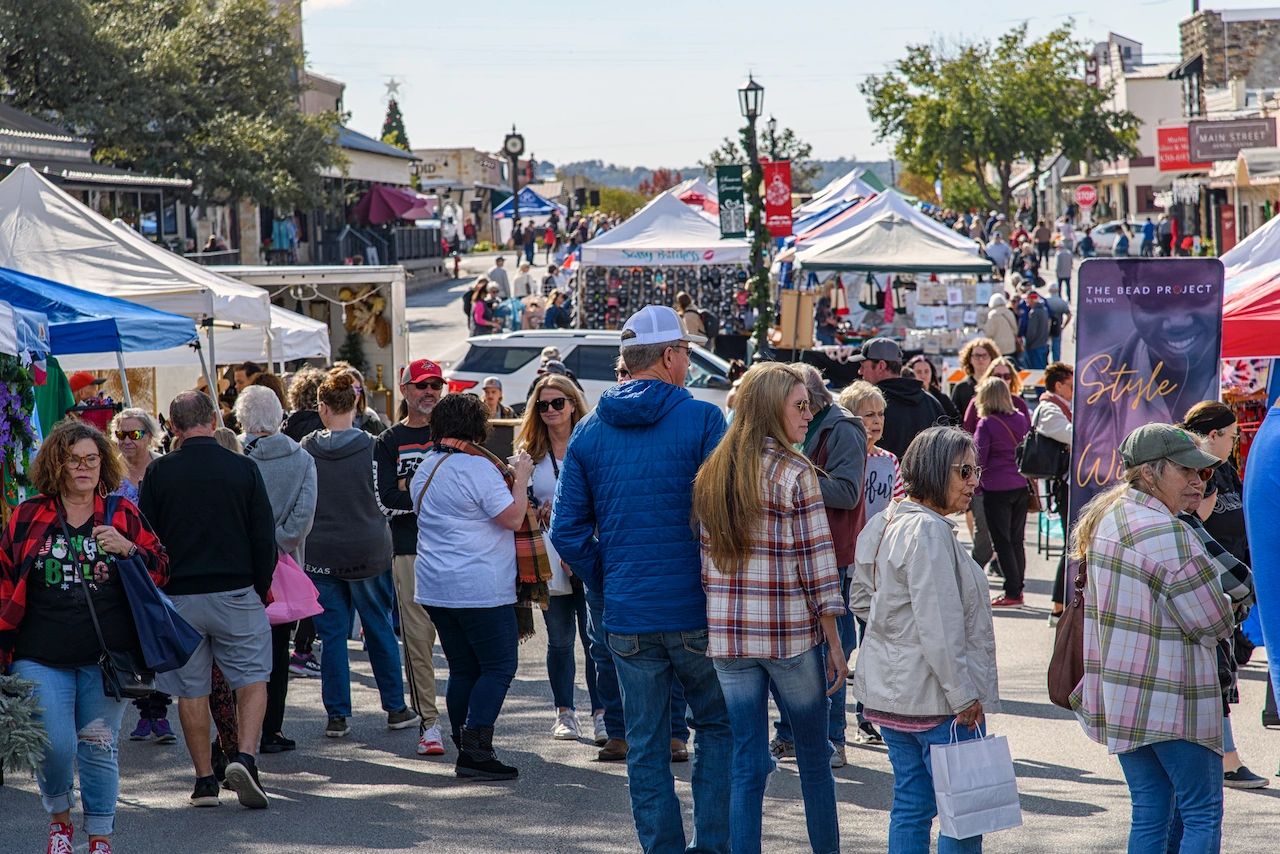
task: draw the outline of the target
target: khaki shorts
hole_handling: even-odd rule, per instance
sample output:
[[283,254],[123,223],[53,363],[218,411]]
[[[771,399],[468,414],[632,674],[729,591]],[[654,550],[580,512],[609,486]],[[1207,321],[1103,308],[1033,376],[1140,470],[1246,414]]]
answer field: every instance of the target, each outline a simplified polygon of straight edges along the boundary
[[211,694],[212,665],[217,664],[231,689],[235,690],[257,682],[268,682],[272,668],[271,633],[264,606],[253,587],[214,593],[171,596],[175,610],[205,638],[183,668],[156,676],[157,690],[182,698],[198,698]]

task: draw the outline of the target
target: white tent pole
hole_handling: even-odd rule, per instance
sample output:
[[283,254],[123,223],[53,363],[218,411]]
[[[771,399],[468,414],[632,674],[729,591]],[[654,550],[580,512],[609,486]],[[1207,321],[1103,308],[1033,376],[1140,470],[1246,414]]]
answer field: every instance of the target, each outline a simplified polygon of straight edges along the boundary
[[117,363],[122,387],[125,406],[129,408],[133,406],[125,365],[121,351],[117,349],[116,354]]

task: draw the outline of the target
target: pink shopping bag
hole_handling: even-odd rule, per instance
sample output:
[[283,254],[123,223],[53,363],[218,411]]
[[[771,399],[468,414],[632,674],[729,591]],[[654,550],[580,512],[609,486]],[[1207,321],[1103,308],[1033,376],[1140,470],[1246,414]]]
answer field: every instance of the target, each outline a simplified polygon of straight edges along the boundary
[[289,554],[280,553],[270,589],[270,601],[266,609],[269,623],[273,626],[289,623],[322,613],[323,609],[318,600],[318,591],[302,569]]

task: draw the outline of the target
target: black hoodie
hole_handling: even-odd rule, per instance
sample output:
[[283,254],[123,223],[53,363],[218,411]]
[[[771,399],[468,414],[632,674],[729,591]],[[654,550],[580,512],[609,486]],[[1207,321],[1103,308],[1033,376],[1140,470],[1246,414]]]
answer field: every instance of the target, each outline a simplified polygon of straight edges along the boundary
[[315,458],[317,479],[317,499],[314,522],[305,544],[306,572],[325,577],[350,580],[373,577],[390,569],[392,561],[392,543],[387,521],[380,510],[375,493],[373,458],[374,439],[358,427],[334,432],[326,430],[314,432],[303,439],[301,447]]
[[945,423],[945,414],[941,406],[924,388],[918,380],[898,377],[883,380],[877,384],[886,400],[883,434],[877,446],[894,453],[900,460],[914,437],[927,428]]

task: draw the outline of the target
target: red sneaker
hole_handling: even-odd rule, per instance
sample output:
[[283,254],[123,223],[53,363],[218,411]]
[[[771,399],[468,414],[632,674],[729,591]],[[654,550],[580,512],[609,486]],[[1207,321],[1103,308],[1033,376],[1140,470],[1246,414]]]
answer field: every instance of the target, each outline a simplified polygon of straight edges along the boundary
[[58,822],[52,822],[49,827],[49,833],[46,854],[73,854],[73,826]]
[[91,843],[89,850],[89,854],[112,854],[112,849],[109,841],[100,839]]
[[1021,607],[1024,603],[1023,597],[1014,598],[1005,595],[1001,595],[993,600],[991,604],[992,608],[1009,607]]

